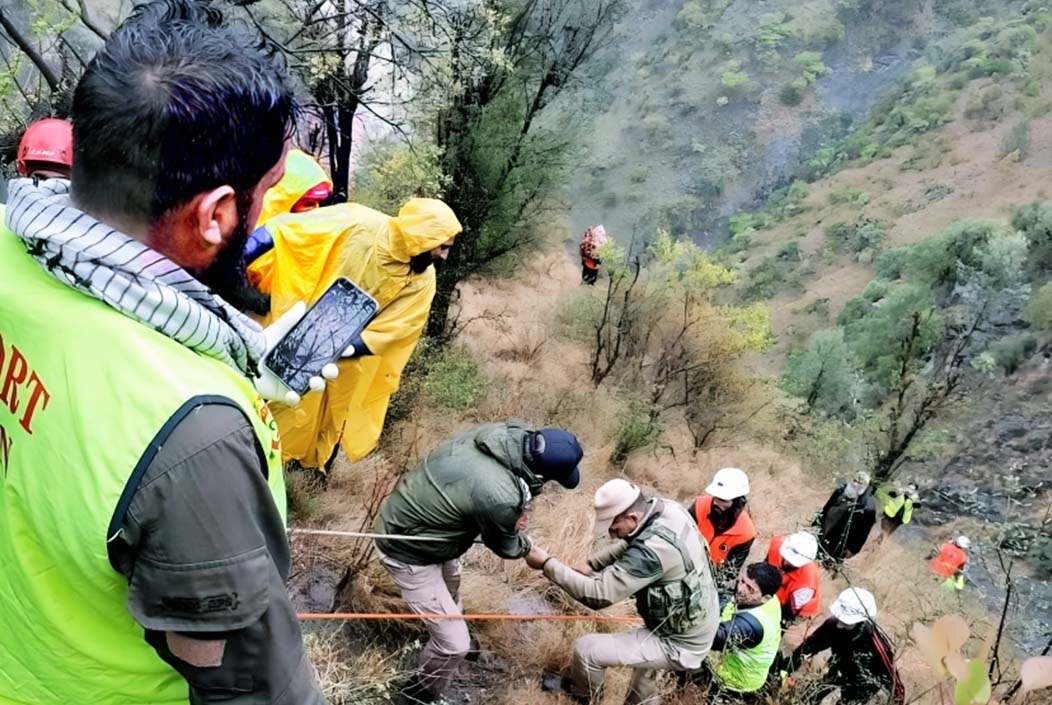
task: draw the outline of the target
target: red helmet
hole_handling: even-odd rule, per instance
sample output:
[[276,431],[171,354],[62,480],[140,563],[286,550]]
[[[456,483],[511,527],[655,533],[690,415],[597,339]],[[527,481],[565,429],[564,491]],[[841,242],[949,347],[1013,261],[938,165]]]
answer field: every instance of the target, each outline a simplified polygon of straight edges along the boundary
[[29,126],[25,132],[20,143],[17,156],[17,170],[20,175],[27,176],[34,171],[29,165],[49,166],[65,172],[71,169],[73,157],[73,136],[71,123],[65,120],[49,118],[38,121]]
[[317,208],[332,195],[332,187],[326,182],[321,182],[306,192],[291,208],[291,213],[300,213],[312,210]]

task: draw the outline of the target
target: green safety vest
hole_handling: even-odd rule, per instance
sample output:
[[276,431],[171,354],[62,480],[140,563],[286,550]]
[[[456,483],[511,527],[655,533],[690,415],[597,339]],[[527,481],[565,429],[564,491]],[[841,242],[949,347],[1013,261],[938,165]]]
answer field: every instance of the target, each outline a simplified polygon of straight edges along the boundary
[[[721,686],[733,691],[743,693],[752,693],[762,688],[768,678],[768,672],[778,653],[781,637],[781,606],[777,597],[772,597],[761,605],[743,611],[757,619],[763,628],[763,639],[757,646],[747,649],[735,648],[729,643],[725,645],[717,666],[715,672]],[[721,616],[721,621],[730,621],[738,611],[736,605],[732,602],[726,605]]]
[[117,505],[127,506],[137,480],[179,418],[201,403],[227,403],[240,409],[251,421],[268,462],[268,481],[281,515],[285,518],[285,491],[275,424],[251,383],[224,363],[201,355],[55,279],[25,252],[24,246],[6,227],[0,231],[0,705],[164,705],[189,702],[188,685],[144,640],[144,632],[127,611],[128,582],[108,563],[107,540],[119,526]]
[[894,518],[898,514],[900,510],[903,510],[902,519],[902,524],[909,524],[911,520],[913,508],[913,501],[903,494],[895,497],[890,497],[884,506],[884,514],[890,518]]

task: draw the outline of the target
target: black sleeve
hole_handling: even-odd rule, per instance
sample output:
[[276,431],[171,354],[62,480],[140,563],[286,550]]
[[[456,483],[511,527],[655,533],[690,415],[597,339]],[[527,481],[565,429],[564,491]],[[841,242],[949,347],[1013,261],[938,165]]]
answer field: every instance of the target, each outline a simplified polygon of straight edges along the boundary
[[266,482],[263,454],[251,425],[239,408],[213,404],[198,406],[178,422],[146,469],[110,546],[111,564],[129,580],[128,608],[159,656],[188,681],[192,705],[317,705],[324,703],[305,652],[299,625],[284,586],[289,567],[289,551],[283,524]]
[[755,617],[746,613],[737,613],[731,620],[720,623],[711,649],[722,651],[728,648],[748,649],[757,646],[762,642],[764,635],[763,627]]
[[726,575],[736,577],[738,576],[747,558],[754,543],[755,539],[752,539],[731,549],[728,554],[721,568],[721,572]]
[[799,667],[804,658],[814,655],[831,648],[832,641],[836,634],[836,628],[835,619],[828,619],[806,638],[792,653],[789,659],[789,670],[794,671]]
[[814,523],[816,526],[820,526],[823,522],[828,512],[838,501],[844,489],[844,485],[840,485],[833,492],[817,516]]

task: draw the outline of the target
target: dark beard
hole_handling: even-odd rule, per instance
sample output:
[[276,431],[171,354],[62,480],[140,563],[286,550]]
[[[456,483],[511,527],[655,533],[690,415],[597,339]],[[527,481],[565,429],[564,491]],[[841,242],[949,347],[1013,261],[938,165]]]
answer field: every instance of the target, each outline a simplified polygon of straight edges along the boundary
[[435,263],[430,251],[413,256],[410,261],[410,267],[412,272],[416,274],[422,274],[431,266]]
[[250,286],[247,277],[247,265],[244,254],[246,244],[250,235],[248,217],[252,207],[252,193],[237,193],[236,200],[238,223],[231,237],[227,239],[214,262],[206,269],[196,274],[196,278],[211,289],[214,293],[239,310],[264,315],[270,311],[270,297]]

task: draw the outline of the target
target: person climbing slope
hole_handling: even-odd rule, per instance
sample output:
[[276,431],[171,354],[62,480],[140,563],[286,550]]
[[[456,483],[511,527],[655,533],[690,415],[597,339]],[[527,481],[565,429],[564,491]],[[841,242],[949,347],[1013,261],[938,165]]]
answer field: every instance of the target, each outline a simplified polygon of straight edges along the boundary
[[604,227],[600,224],[591,227],[586,230],[579,245],[582,264],[582,282],[589,285],[594,285],[597,280],[599,267],[602,263],[598,256],[600,250],[606,243],[608,238]]
[[297,301],[315,302],[338,277],[347,277],[375,299],[381,308],[354,344],[354,358],[339,361],[340,379],[328,385],[324,394],[310,396],[295,408],[275,404],[274,411],[281,432],[284,459],[327,473],[341,442],[349,460],[361,459],[375,448],[382,431],[390,397],[398,390],[400,378],[423,332],[436,288],[436,268],[446,257],[462,227],[452,210],[439,200],[418,198],[410,199],[394,217],[358,204],[339,204],[275,217],[252,236],[270,243],[247,267],[249,284],[270,297],[266,323],[280,317]]
[[729,580],[733,584],[756,538],[756,531],[747,509],[747,496],[750,490],[748,475],[738,468],[723,468],[716,473],[705,491],[705,495],[697,497],[689,509],[708,545],[710,558],[717,571],[717,577]]

